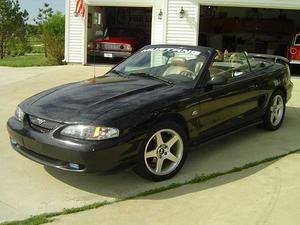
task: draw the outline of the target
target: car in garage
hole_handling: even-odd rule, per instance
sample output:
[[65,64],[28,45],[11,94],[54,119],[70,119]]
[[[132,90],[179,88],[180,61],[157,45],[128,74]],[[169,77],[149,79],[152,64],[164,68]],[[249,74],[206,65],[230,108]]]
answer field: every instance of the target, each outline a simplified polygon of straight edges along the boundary
[[93,57],[94,56],[98,56],[108,58],[127,58],[135,52],[140,48],[144,46],[145,40],[145,36],[144,32],[140,29],[134,28],[126,28],[114,27],[107,29],[104,33],[104,37],[99,37],[93,40],[88,43],[88,55]]
[[288,50],[289,54],[290,65],[291,64],[300,64],[300,33],[297,33],[293,39],[292,43]]
[[190,147],[247,127],[257,125],[272,131],[278,129],[284,120],[286,102],[290,99],[293,85],[290,79],[290,71],[287,59],[279,56],[254,54],[239,52],[221,54],[212,48],[196,46],[158,45],[151,45],[143,48],[105,74],[88,80],[59,86],[30,97],[18,105],[14,116],[8,120],[7,127],[11,144],[16,151],[28,158],[44,165],[64,170],[78,172],[111,172],[130,167],[138,174],[145,178],[155,181],[161,181],[172,177],[181,169],[187,157]]

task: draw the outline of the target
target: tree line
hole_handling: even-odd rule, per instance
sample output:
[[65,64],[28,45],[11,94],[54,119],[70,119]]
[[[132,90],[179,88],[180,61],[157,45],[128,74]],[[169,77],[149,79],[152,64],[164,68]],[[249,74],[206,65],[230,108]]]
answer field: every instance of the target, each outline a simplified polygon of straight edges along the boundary
[[39,41],[41,44],[42,51],[49,60],[55,61],[61,65],[64,56],[64,16],[59,12],[54,13],[53,10],[48,3],[45,3],[42,8],[38,8],[38,16],[34,20],[35,24],[28,24],[29,13],[25,10],[22,11],[18,0],[0,0],[0,60],[8,56],[23,55],[33,51],[32,47],[30,44],[30,40],[34,39]]

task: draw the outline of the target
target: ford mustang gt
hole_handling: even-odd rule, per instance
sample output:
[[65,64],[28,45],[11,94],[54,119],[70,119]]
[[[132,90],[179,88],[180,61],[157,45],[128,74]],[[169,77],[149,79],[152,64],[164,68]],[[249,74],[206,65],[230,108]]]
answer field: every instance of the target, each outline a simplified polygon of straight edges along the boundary
[[189,147],[238,130],[242,128],[257,125],[268,130],[277,130],[284,120],[286,102],[290,99],[293,85],[290,79],[290,71],[287,59],[279,56],[248,54],[244,52],[223,53],[212,48],[195,46],[159,45],[151,45],[143,48],[123,62],[113,68],[107,74],[88,80],[59,86],[45,91],[28,98],[17,106],[14,116],[8,120],[7,125],[11,144],[16,151],[32,160],[47,166],[69,171],[82,172],[110,172],[130,167],[138,174],[150,180],[159,181],[171,178],[181,169],[187,157]]

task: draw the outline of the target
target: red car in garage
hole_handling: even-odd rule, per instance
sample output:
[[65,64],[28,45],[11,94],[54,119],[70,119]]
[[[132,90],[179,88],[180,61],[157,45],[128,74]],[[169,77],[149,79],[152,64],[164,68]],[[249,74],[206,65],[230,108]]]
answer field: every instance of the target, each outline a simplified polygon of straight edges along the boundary
[[289,54],[288,54],[289,56],[290,64],[300,64],[300,32],[296,34],[293,40],[292,44],[289,48]]
[[104,37],[97,38],[88,42],[88,54],[91,56],[98,56],[108,58],[127,58],[135,52],[146,44],[145,34],[142,29],[128,28],[110,28],[105,32]]

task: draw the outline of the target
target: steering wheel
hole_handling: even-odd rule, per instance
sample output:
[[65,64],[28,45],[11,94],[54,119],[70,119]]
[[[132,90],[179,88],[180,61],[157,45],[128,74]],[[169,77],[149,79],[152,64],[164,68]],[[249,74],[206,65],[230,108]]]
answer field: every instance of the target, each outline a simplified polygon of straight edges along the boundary
[[190,70],[183,70],[185,71],[181,71],[180,74],[181,75],[189,78],[193,80],[194,80],[196,76],[195,73]]

